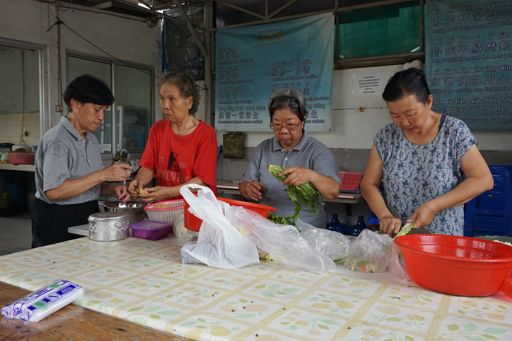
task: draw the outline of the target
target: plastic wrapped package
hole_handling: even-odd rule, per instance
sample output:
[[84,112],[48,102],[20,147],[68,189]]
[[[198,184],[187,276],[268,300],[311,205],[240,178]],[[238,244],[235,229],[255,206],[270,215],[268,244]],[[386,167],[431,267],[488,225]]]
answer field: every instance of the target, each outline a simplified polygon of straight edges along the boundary
[[364,229],[355,240],[351,243],[346,257],[344,263],[350,270],[362,272],[385,272],[387,269],[392,259],[393,239],[388,235],[372,231],[368,229]]
[[260,250],[268,252],[276,262],[298,269],[320,273],[334,271],[336,266],[330,258],[325,255],[318,252],[303,238],[296,227],[289,225],[276,224],[269,220],[253,212],[249,211],[242,207],[232,206],[226,211],[226,215],[229,221],[240,229],[248,231],[248,236]]
[[177,223],[173,225],[173,233],[176,238],[181,241],[186,241],[194,239],[194,238],[197,239],[198,233],[190,230],[185,227],[183,216],[181,219],[177,221]]

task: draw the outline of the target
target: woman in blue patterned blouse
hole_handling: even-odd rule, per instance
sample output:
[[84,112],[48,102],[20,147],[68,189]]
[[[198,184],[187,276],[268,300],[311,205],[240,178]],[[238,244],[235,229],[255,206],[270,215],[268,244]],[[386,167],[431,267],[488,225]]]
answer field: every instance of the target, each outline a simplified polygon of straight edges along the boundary
[[424,227],[433,233],[456,235],[463,235],[464,219],[463,204],[483,192],[493,187],[493,178],[485,161],[477,148],[475,139],[464,122],[456,118],[431,111],[433,100],[423,72],[415,67],[395,73],[389,80],[383,93],[391,118],[392,122],[379,131],[375,138],[361,185],[362,193],[370,208],[379,218],[381,232],[392,235],[398,232],[403,224],[410,221],[417,227]]

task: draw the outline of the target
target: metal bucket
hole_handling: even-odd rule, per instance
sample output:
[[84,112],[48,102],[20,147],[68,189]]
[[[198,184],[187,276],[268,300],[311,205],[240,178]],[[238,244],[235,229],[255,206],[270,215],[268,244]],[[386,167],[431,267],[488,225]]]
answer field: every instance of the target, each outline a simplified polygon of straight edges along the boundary
[[101,212],[99,213],[95,213],[89,216],[88,220],[89,224],[89,239],[96,241],[115,241],[127,238],[129,234],[129,223],[128,214],[115,212]]

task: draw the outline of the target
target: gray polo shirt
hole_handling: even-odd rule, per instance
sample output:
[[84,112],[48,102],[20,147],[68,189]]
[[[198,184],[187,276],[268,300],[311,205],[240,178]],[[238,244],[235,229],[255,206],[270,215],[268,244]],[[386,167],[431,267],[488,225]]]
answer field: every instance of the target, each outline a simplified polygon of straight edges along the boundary
[[35,170],[36,197],[48,203],[63,205],[82,203],[98,199],[100,192],[100,185],[94,187],[70,199],[55,201],[48,199],[45,192],[58,187],[67,179],[72,179],[82,177],[100,169],[104,168],[101,158],[101,150],[97,139],[94,134],[87,132],[85,138],[77,132],[66,116],[62,116],[58,124],[46,132],[40,142],[36,153]]
[[[337,169],[334,157],[332,153],[324,144],[305,133],[292,151],[286,152],[280,145],[277,139],[273,137],[264,141],[257,146],[255,153],[250,162],[248,167],[243,175],[243,180],[257,180],[261,182],[264,188],[261,203],[278,208],[277,214],[281,216],[288,216],[294,213],[295,206],[285,190],[286,186],[272,176],[268,171],[268,164],[274,164],[286,168],[296,166],[309,168],[321,174],[332,178],[338,182]],[[326,224],[323,203],[319,198],[318,204],[319,212],[315,215],[309,207],[303,205],[302,210],[300,215],[300,219],[316,227],[325,228]]]

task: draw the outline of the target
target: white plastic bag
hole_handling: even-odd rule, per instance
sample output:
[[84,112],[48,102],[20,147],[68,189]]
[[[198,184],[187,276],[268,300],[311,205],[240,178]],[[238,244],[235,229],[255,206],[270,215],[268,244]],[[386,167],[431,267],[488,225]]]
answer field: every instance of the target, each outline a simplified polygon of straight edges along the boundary
[[325,255],[318,253],[299,233],[295,226],[276,224],[269,220],[257,214],[242,207],[232,206],[227,209],[226,215],[229,221],[235,226],[251,232],[249,236],[259,249],[269,253],[277,262],[291,267],[313,272],[321,273],[325,272],[334,271],[336,267],[332,260]]
[[[247,265],[259,263],[259,258],[256,246],[247,236],[242,234],[226,217],[225,212],[229,205],[225,203],[218,201],[212,191],[207,187],[194,184],[189,184],[184,186],[180,189],[180,193],[190,206],[189,212],[203,220],[200,229],[196,245],[188,243],[187,247],[182,249],[182,253],[187,254],[194,259],[209,266],[213,267],[229,269],[242,267]],[[190,189],[197,189],[197,196],[192,193]]]

